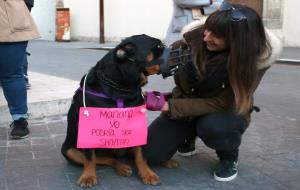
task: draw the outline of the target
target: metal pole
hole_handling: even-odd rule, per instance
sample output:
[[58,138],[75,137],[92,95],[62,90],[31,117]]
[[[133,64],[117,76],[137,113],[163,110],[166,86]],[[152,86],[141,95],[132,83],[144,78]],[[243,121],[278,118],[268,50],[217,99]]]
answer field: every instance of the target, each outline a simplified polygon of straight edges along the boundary
[[103,0],[99,0],[99,26],[100,24],[99,37],[100,35],[99,42],[101,43],[105,43],[104,32],[104,4]]

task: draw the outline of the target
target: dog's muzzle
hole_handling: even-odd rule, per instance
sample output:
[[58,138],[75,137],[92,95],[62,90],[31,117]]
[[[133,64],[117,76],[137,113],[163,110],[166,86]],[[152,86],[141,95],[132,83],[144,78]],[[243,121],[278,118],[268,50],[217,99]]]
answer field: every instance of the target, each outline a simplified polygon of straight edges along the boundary
[[148,63],[147,62],[147,66],[155,65],[159,65],[160,67],[160,72],[157,74],[161,74],[163,78],[168,78],[166,77],[172,76],[182,67],[187,64],[187,63],[192,62],[192,57],[190,52],[191,51],[180,48],[176,49],[164,48],[164,50],[161,57]]

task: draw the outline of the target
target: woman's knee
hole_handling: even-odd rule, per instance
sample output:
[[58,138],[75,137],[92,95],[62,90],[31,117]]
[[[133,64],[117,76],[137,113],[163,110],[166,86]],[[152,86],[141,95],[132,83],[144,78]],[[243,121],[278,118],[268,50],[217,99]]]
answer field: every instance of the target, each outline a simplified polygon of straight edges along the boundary
[[241,142],[241,137],[246,128],[246,123],[245,119],[241,116],[233,113],[212,113],[214,114],[209,114],[200,118],[197,122],[197,134],[208,147],[218,150],[228,150],[238,148]]
[[247,126],[246,124],[246,120],[240,115],[238,115],[234,113],[225,113],[219,112],[221,113],[216,113],[208,114],[198,119],[196,126],[197,132],[199,136],[207,134],[214,134],[225,133],[229,131],[236,131],[236,130],[242,133],[244,132]]

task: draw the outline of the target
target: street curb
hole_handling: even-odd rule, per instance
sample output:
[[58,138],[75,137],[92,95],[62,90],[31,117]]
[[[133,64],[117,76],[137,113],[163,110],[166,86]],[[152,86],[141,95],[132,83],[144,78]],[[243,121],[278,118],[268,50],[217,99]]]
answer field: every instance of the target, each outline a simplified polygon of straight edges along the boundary
[[[70,106],[74,92],[78,87],[79,81],[72,80],[55,76],[43,74],[44,73],[29,72],[31,87],[27,92],[27,104],[28,108],[29,120],[33,119],[37,119],[50,116],[53,116],[66,114]],[[1,103],[0,104],[0,124],[6,123],[10,123],[12,120],[9,110],[1,89],[0,94]],[[1,102],[3,98],[4,102]]]
[[[44,101],[38,102],[28,103],[28,108],[29,120],[36,119],[38,119],[51,116],[62,115],[67,114],[69,108],[71,104],[72,98],[69,98],[65,99],[61,99],[49,101]],[[10,123],[12,120],[7,106],[5,104],[4,106],[0,106],[0,111],[1,115],[0,126],[4,124]]]
[[276,62],[277,64],[281,64],[294,65],[299,65],[300,67],[300,60],[296,59],[288,59],[280,58],[282,59],[277,59]]
[[116,47],[107,46],[103,46],[103,47],[89,48],[82,48],[80,49],[85,49],[98,50],[104,50],[109,51],[115,48]]

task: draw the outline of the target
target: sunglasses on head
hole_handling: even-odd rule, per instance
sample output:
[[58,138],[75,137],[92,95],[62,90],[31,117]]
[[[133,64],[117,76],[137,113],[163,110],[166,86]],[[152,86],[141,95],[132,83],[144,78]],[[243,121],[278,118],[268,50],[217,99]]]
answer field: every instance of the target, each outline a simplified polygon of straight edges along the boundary
[[231,20],[234,21],[238,21],[236,22],[240,21],[247,20],[247,18],[241,11],[236,8],[231,4],[225,1],[221,4],[221,5],[219,9],[219,10],[224,11],[231,11]]

